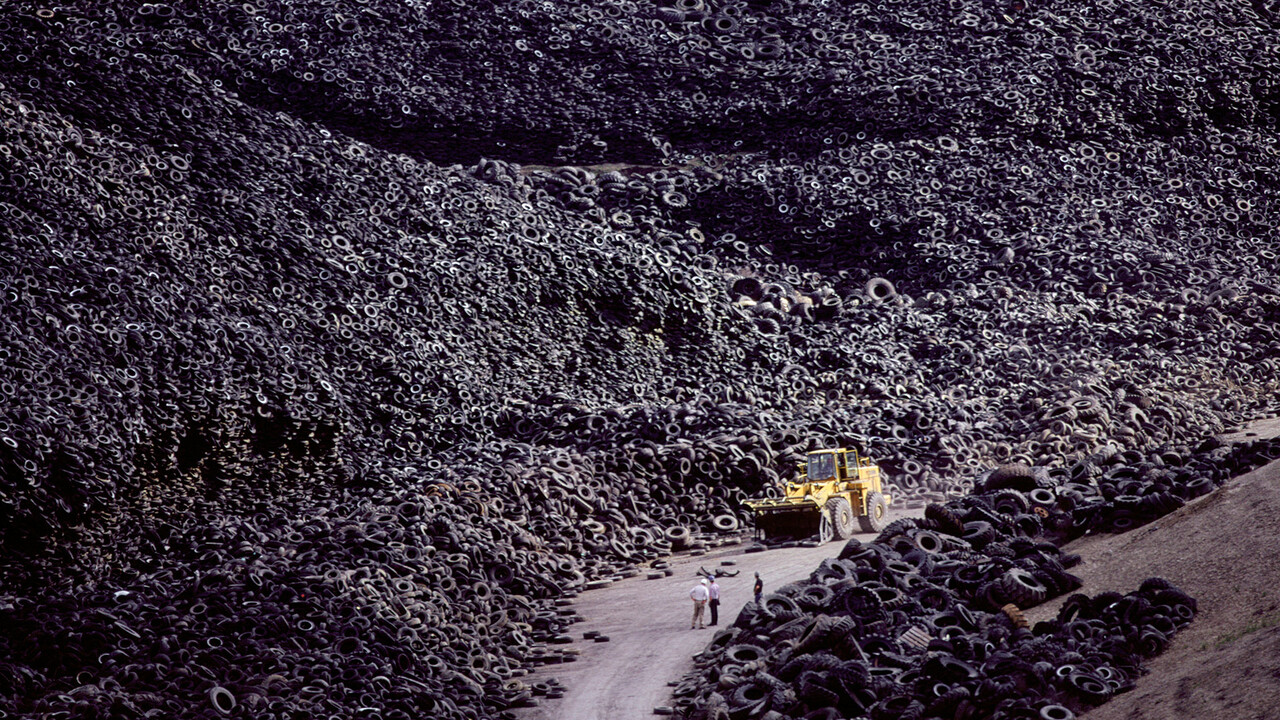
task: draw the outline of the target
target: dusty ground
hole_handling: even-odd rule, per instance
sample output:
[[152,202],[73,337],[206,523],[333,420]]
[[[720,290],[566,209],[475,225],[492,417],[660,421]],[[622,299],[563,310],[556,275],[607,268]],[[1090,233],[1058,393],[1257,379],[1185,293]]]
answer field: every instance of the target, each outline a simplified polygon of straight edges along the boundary
[[[543,700],[540,707],[515,711],[522,720],[635,720],[654,717],[653,708],[671,704],[669,683],[692,668],[692,656],[704,648],[715,629],[689,630],[693,606],[687,594],[696,582],[699,568],[739,571],[738,577],[720,579],[722,598],[720,626],[730,625],[750,596],[755,572],[761,573],[766,593],[781,585],[809,576],[824,558],[837,556],[844,544],[838,541],[815,548],[791,548],[744,554],[745,544],[726,545],[699,557],[681,555],[671,559],[672,576],[650,581],[642,574],[578,596],[573,606],[584,620],[569,627],[582,654],[576,663],[548,666],[520,680],[529,683],[554,677],[568,688],[563,699]],[[599,631],[611,638],[603,644],[581,639],[584,632]],[[920,510],[891,509],[889,519],[918,515]],[[875,538],[874,533],[855,536],[865,541]],[[721,565],[724,560],[734,562],[732,566]]]
[[[1085,580],[1084,592],[1092,595],[1109,590],[1128,593],[1153,574],[1168,578],[1198,600],[1200,612],[1193,623],[1176,637],[1165,652],[1148,663],[1151,672],[1139,680],[1135,689],[1086,714],[1089,720],[1162,720],[1178,718],[1252,720],[1280,719],[1280,555],[1276,547],[1280,534],[1280,463],[1274,463],[1231,481],[1213,493],[1152,524],[1124,535],[1083,538],[1069,545],[1068,550],[1082,554],[1084,562],[1073,571]],[[1280,421],[1267,421],[1226,439],[1234,441],[1280,434]],[[1032,622],[1054,615],[1061,599],[1028,613]]]

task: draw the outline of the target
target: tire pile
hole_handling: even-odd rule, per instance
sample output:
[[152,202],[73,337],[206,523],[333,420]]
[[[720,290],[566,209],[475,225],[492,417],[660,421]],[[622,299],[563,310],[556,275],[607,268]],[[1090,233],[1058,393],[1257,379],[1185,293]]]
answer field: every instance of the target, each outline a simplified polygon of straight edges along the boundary
[[739,501],[773,486],[813,446],[859,446],[883,467],[906,507],[958,503],[984,468],[1044,465],[1050,473],[1002,481],[1029,504],[1052,491],[1056,510],[1038,521],[1048,534],[1126,529],[1210,488],[1238,468],[1215,461],[1203,438],[1277,410],[1280,298],[1277,282],[1275,19],[1270,10],[1203,4],[833,7],[823,2],[315,2],[66,4],[6,8],[0,28],[0,549],[0,711],[15,715],[319,716],[496,717],[549,691],[519,681],[530,668],[574,658],[560,646],[574,614],[558,601],[665,555],[734,538],[747,518]]
[[1068,571],[1079,559],[1027,530],[1007,502],[1017,491],[1003,490],[993,494],[973,494],[961,502],[927,506],[924,520],[896,520],[870,545],[851,540],[837,558],[824,561],[806,581],[790,584],[747,605],[731,627],[719,633],[696,659],[697,668],[674,691],[684,718],[995,718],[1028,717],[1063,720],[1129,689],[1142,670],[1141,661],[1162,651],[1172,636],[1194,618],[1196,601],[1160,578],[1150,578],[1133,593],[1074,594],[1064,603],[1056,619],[1029,627],[1022,610],[1079,588],[1082,582]]
[[[1196,601],[1158,577],[1147,580],[1133,593],[1073,594],[1056,617],[1029,629],[1020,609],[1011,603],[996,611],[972,610],[956,600],[956,594],[892,551],[864,548],[845,559],[826,562],[809,583],[790,585],[762,601],[763,608],[750,604],[735,626],[720,632],[698,659],[699,677],[682,682],[676,693],[695,694],[700,686],[708,689],[687,705],[690,718],[995,718],[1038,717],[1047,720],[1071,720],[1080,711],[1105,702],[1112,694],[1128,691],[1142,670],[1141,660],[1159,653],[1177,630],[1190,622],[1196,612]],[[1000,576],[1024,592],[1045,587],[1014,565]],[[844,573],[859,580],[824,581]],[[936,604],[922,612],[923,602]]]

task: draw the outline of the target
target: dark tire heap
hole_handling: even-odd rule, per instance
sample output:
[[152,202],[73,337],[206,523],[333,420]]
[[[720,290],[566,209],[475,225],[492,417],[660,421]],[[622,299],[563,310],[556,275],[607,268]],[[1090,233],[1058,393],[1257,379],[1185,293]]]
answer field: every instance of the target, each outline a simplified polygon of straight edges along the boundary
[[[815,574],[815,579],[845,572],[861,578],[828,584],[792,585],[780,590],[794,595],[770,595],[759,609],[753,602],[732,627],[720,632],[698,659],[702,677],[685,681],[676,692],[698,697],[686,704],[688,718],[953,718],[1039,717],[1066,720],[1129,689],[1142,670],[1141,661],[1162,651],[1170,637],[1194,618],[1196,602],[1161,578],[1150,578],[1133,593],[1073,594],[1055,619],[1029,628],[1019,608],[1009,604],[992,611],[975,611],[959,604],[921,613],[922,601],[941,605],[958,595],[891,551],[866,547],[848,559],[828,561]],[[819,610],[814,610],[815,587],[834,600]],[[908,565],[910,572],[895,571],[893,565]],[[904,579],[912,585],[905,591],[897,584]]]
[[0,710],[13,715],[344,716],[372,706],[383,717],[493,717],[530,699],[517,678],[532,667],[573,657],[556,648],[574,614],[556,601],[674,551],[720,541],[747,520],[739,501],[771,485],[813,446],[859,445],[887,471],[895,501],[910,507],[956,502],[982,470],[1008,464],[1050,467],[1044,488],[1007,471],[987,513],[1038,501],[1071,521],[1064,532],[1128,528],[1218,484],[1235,468],[1200,466],[1203,437],[1276,410],[1280,324],[1277,266],[1276,19],[1268,9],[1206,4],[956,7],[916,1],[887,10],[812,2],[323,2],[64,4],[7,8],[0,20],[0,582]]
[[1166,581],[1152,577],[1133,593],[1074,594],[1064,604],[1056,619],[1029,627],[1022,610],[1081,587],[1080,580],[1068,571],[1079,556],[1064,555],[1055,545],[1007,528],[1014,523],[984,507],[992,496],[980,493],[969,502],[927,506],[924,520],[896,520],[870,545],[852,539],[836,559],[824,561],[807,581],[790,584],[746,607],[731,627],[719,633],[696,659],[697,668],[676,688],[677,707],[690,718],[965,718],[1038,717],[1067,719],[1128,689],[1143,671],[1141,661],[1162,651],[1172,636],[1194,618],[1196,602]]
[[974,492],[959,502],[966,507],[979,508],[986,519],[965,530],[963,537],[979,548],[990,542],[986,526],[1062,542],[1087,533],[1124,532],[1173,512],[1190,500],[1208,494],[1228,480],[1280,458],[1280,439],[1245,441],[1228,447],[1212,439],[1183,454],[1166,450],[1145,455],[1136,451],[1106,452],[1088,456],[1071,465],[1052,468],[1032,468],[1022,465],[1004,465],[978,478]]

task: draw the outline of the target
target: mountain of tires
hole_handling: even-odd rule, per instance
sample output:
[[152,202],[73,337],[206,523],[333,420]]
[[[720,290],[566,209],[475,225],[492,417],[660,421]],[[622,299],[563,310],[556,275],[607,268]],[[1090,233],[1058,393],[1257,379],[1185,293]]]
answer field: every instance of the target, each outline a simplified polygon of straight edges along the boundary
[[832,559],[809,580],[747,607],[679,689],[679,713],[735,717],[1063,717],[1119,691],[1194,613],[1195,601],[1156,579],[1124,597],[1076,598],[1053,625],[1023,628],[1019,608],[1076,589],[1058,542],[1088,532],[1120,532],[1148,522],[1280,452],[1270,443],[1218,448],[1212,435],[1275,411],[1280,351],[1277,17],[1268,3],[997,3],[650,0],[303,0],[20,3],[0,4],[0,717],[504,718],[535,699],[521,676],[567,658],[565,597],[676,551],[734,539],[749,520],[740,501],[787,477],[813,447],[858,447],[883,468],[895,503],[929,513]]

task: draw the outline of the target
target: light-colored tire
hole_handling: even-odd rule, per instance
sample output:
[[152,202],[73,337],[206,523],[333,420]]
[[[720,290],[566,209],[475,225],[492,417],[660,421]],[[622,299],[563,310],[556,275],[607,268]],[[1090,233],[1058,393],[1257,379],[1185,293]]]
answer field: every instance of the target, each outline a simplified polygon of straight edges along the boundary
[[832,521],[828,513],[823,512],[821,516],[819,524],[818,539],[819,543],[826,543],[832,541],[834,534],[834,529]]

